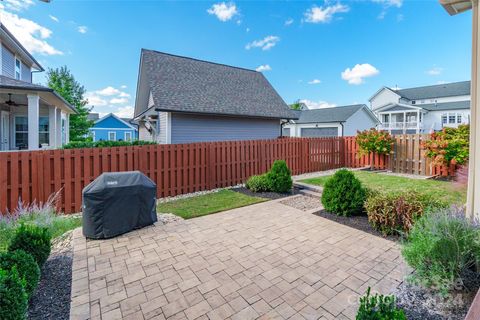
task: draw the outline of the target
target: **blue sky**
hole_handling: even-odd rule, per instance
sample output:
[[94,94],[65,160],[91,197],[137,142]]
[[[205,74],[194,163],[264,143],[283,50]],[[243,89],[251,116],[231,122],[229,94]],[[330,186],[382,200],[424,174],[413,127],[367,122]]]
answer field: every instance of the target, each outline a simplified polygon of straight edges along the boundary
[[[140,49],[145,48],[253,69],[263,66],[264,74],[287,103],[300,99],[306,100],[311,107],[339,106],[354,103],[368,103],[368,98],[383,85],[401,88],[470,79],[471,13],[450,17],[436,1],[381,0],[359,1],[247,1],[224,2],[190,1],[64,1],[54,0],[48,4],[35,0],[5,0],[0,4],[2,11],[2,21],[34,55],[45,68],[67,65],[77,79],[88,91],[87,95],[96,112],[104,113],[115,112],[122,116],[132,116],[139,61]],[[45,83],[44,74],[35,74],[34,82]]]

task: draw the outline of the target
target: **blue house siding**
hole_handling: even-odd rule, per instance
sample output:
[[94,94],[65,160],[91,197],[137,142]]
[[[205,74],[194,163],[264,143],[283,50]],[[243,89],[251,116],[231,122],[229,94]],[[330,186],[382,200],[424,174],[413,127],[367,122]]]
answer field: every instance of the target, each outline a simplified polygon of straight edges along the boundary
[[105,141],[109,140],[122,141],[128,140],[128,136],[129,134],[132,140],[138,140],[137,130],[133,129],[114,116],[110,115],[106,117],[97,121],[91,129],[93,141]]
[[276,119],[249,118],[241,117],[234,117],[207,115],[198,115],[175,113],[171,113],[171,144],[215,141],[240,140],[269,139],[277,138],[280,134],[280,120]]

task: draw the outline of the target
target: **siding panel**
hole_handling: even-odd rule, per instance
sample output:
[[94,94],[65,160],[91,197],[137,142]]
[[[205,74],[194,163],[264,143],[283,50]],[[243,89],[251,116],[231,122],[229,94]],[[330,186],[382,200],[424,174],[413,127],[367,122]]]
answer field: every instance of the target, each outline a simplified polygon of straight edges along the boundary
[[276,138],[280,135],[280,121],[275,119],[241,118],[216,116],[210,115],[196,115],[172,113],[171,120],[171,143],[182,143],[237,140],[271,139]]
[[3,45],[2,46],[2,75],[12,78],[15,78],[14,73],[15,56],[14,55],[10,50]]
[[27,82],[31,83],[32,81],[31,71],[30,67],[29,67],[22,62],[21,71],[21,80]]

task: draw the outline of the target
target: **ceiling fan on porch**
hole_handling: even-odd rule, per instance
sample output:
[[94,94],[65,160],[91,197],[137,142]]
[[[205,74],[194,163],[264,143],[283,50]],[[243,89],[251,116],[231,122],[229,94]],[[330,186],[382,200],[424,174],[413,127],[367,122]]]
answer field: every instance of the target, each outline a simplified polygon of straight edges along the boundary
[[27,106],[27,104],[22,104],[16,103],[16,102],[12,100],[12,94],[10,93],[8,94],[9,98],[7,101],[4,102],[4,103],[10,106],[16,106],[14,107],[23,106]]

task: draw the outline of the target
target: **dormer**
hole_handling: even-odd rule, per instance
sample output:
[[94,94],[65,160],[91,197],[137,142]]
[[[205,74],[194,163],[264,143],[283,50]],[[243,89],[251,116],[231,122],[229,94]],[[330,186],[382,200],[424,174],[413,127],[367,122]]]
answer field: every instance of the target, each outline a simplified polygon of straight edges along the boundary
[[23,46],[10,32],[4,25],[0,23],[0,74],[7,77],[18,80],[30,83],[32,82],[32,72],[36,71],[40,72],[45,70],[43,68],[35,59]]

